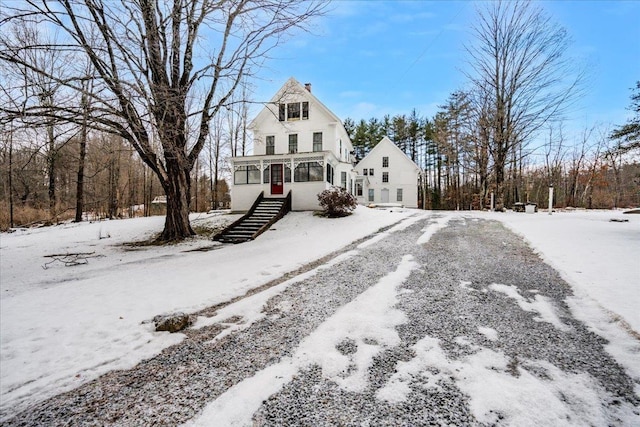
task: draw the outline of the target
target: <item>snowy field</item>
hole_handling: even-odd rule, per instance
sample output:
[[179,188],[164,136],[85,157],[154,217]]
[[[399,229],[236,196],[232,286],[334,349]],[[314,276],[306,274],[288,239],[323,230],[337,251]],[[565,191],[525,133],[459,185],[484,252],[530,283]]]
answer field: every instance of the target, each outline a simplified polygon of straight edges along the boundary
[[[636,332],[640,334],[640,214],[624,214],[620,211],[577,211],[555,212],[550,216],[546,211],[535,214],[499,213],[486,214],[487,218],[500,220],[516,233],[522,235],[547,263],[556,269],[568,283],[572,285],[577,296],[587,296],[596,301],[603,308],[618,316]],[[628,220],[628,222],[617,222],[612,220]]]
[[[429,215],[424,211],[401,210],[386,211],[360,208],[351,217],[334,220],[315,217],[310,213],[291,213],[254,242],[216,249],[216,244],[206,239],[196,239],[171,247],[130,247],[122,244],[148,238],[162,229],[162,217],[77,224],[22,231],[0,235],[0,269],[1,283],[0,310],[1,418],[32,403],[75,387],[111,370],[129,368],[182,339],[180,334],[156,333],[148,321],[158,314],[179,311],[192,312],[231,299],[374,232],[380,228],[413,216]],[[545,214],[447,213],[446,218],[461,216],[499,220],[526,239],[545,261],[557,269],[574,289],[575,301],[569,301],[575,316],[612,343],[610,352],[636,378],[640,377],[640,362],[628,355],[637,350],[637,337],[640,330],[640,271],[637,254],[640,247],[640,215],[623,215],[618,211]],[[84,265],[66,266],[45,256],[66,253],[92,253]],[[194,218],[194,224],[230,221],[228,216],[201,215]],[[440,221],[431,232],[446,226],[446,221]],[[630,222],[610,222],[610,218],[626,219]],[[194,249],[211,249],[205,252],[189,252]]]

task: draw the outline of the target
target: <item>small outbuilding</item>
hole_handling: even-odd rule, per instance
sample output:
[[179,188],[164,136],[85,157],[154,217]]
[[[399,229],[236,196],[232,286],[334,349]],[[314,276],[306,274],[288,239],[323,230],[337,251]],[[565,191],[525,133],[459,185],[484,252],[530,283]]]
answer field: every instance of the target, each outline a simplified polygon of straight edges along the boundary
[[386,136],[355,166],[357,174],[355,194],[359,204],[367,205],[374,204],[379,205],[392,203],[411,208],[418,208],[418,180],[420,172],[419,166],[414,162]]

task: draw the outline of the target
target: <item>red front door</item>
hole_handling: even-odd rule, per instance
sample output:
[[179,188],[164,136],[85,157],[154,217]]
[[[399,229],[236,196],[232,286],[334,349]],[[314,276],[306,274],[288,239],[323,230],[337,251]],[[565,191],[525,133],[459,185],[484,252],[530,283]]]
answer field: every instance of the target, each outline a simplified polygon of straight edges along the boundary
[[282,195],[284,191],[283,178],[283,164],[271,164],[271,195]]

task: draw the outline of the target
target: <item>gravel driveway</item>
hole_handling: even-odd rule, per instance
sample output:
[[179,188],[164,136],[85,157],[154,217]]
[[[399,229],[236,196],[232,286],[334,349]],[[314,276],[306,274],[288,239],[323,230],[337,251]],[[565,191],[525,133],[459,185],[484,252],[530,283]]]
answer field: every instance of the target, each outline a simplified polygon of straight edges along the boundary
[[[270,385],[274,390],[255,391],[259,405],[239,424],[262,426],[537,425],[640,425],[640,402],[634,391],[634,382],[604,349],[606,342],[572,317],[565,301],[572,291],[556,272],[537,257],[522,240],[497,222],[456,216],[451,219],[435,214],[412,217],[405,224],[343,249],[343,255],[328,266],[319,268],[290,281],[262,291],[275,293],[264,306],[262,315],[251,323],[237,315],[211,325],[188,329],[185,340],[130,370],[112,372],[78,388],[38,404],[7,421],[4,425],[177,425],[187,422],[204,425],[226,425],[226,420],[215,424],[215,400],[231,399],[233,390]],[[314,337],[333,337],[333,362],[311,352],[327,343]],[[213,316],[214,308],[199,314]],[[237,329],[221,338],[220,332]],[[436,231],[427,242],[425,233]]]

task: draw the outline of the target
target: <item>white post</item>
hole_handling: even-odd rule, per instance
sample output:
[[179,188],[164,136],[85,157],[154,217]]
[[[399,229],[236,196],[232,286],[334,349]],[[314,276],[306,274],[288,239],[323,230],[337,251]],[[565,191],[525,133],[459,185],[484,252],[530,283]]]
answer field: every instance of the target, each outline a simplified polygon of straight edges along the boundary
[[490,210],[493,211],[495,211],[495,203],[494,192],[491,192]]
[[548,210],[548,214],[550,215],[552,214],[553,198],[553,186],[552,183],[549,187],[549,195]]

